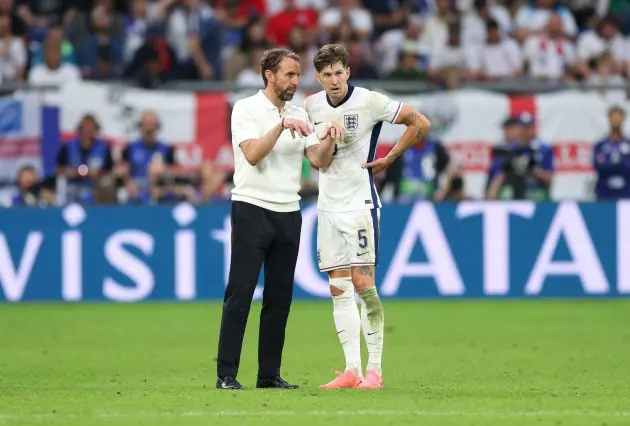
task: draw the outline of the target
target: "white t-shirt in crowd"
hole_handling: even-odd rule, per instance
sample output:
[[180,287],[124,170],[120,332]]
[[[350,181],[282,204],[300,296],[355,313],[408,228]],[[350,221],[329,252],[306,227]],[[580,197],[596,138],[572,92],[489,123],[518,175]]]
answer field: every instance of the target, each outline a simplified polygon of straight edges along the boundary
[[511,38],[507,38],[496,44],[486,44],[476,49],[473,49],[474,53],[470,57],[470,68],[477,71],[483,71],[485,75],[491,78],[499,78],[508,77],[523,69],[523,53],[519,44]]
[[28,78],[28,83],[32,85],[47,86],[59,86],[78,81],[82,79],[80,70],[76,65],[68,63],[62,63],[59,68],[54,70],[50,69],[44,64],[40,64],[33,67],[30,72]]
[[[349,17],[351,28],[356,31],[372,33],[373,25],[371,14],[366,9],[354,8],[349,11]],[[341,20],[342,16],[341,11],[337,8],[331,8],[322,12],[319,21],[319,25],[323,27],[335,27],[341,24]]]
[[608,49],[616,61],[624,61],[630,59],[630,42],[624,39],[622,35],[618,34],[610,40],[605,40],[598,35],[596,31],[590,30],[583,33],[578,37],[577,44],[577,55],[579,59],[584,60],[594,59]]
[[560,78],[564,75],[566,68],[574,63],[576,58],[575,46],[569,41],[565,39],[560,39],[552,40],[544,36],[537,35],[528,37],[524,44],[524,49],[525,57],[529,65],[529,75],[538,78],[547,78],[556,79]]
[[237,101],[234,105],[231,118],[231,126],[235,168],[232,200],[246,202],[275,212],[290,212],[299,210],[302,166],[306,148],[318,144],[319,140],[314,132],[306,138],[292,136],[290,130],[284,130],[270,153],[256,165],[252,166],[246,159],[240,146],[243,141],[261,138],[284,118],[294,118],[309,122],[305,109],[287,102],[281,112],[269,99],[261,89],[257,94]]

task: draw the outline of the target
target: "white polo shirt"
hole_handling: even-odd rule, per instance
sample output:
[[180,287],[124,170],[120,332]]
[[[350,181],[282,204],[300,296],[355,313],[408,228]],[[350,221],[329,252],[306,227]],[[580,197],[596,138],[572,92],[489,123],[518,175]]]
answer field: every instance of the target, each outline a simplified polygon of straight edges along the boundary
[[240,147],[241,143],[247,140],[261,138],[284,118],[296,118],[310,123],[304,108],[286,102],[282,112],[273,104],[261,90],[257,94],[237,101],[234,105],[231,118],[231,126],[235,168],[232,200],[247,202],[263,208],[278,212],[289,212],[299,210],[299,191],[301,187],[301,173],[305,149],[320,142],[314,133],[305,138],[297,136],[293,138],[289,129],[284,130],[270,153],[254,167],[248,163]]

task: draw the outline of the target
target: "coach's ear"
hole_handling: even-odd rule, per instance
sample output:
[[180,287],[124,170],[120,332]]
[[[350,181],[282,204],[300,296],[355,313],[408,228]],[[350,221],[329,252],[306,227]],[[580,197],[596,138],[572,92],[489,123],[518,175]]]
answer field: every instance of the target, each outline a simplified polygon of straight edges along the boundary
[[274,73],[270,70],[265,70],[265,76],[268,82],[270,82],[275,83],[275,81],[271,78],[274,77]]

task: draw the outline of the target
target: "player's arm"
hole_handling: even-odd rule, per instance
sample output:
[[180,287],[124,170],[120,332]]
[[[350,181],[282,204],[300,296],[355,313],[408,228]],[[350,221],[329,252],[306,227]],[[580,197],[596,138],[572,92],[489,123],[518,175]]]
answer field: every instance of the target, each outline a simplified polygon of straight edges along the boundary
[[401,109],[396,118],[393,124],[402,124],[406,126],[406,129],[399,139],[395,146],[390,150],[386,157],[382,158],[370,163],[364,164],[363,167],[372,169],[373,174],[377,174],[381,173],[385,170],[412,145],[417,142],[418,138],[426,135],[430,128],[430,122],[428,118],[414,108],[407,104],[402,104]]
[[301,138],[310,135],[311,131],[306,122],[300,120],[288,118],[284,118],[281,122],[272,127],[267,133],[260,138],[256,139],[247,139],[242,141],[239,145],[248,163],[255,166],[271,152],[278,140],[282,132],[286,129],[290,129],[293,137]]
[[319,143],[309,146],[305,150],[305,154],[311,165],[313,167],[317,169],[326,169],[331,163],[337,142],[343,140],[344,132],[343,127],[334,121],[326,131],[324,136]]

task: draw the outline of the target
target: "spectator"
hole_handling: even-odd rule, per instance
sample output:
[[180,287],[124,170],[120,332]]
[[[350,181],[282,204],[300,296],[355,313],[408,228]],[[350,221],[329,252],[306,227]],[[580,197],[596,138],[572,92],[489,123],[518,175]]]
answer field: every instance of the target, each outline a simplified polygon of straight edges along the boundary
[[428,73],[430,78],[437,83],[449,88],[457,87],[460,83],[470,78],[470,55],[466,53],[461,44],[460,35],[461,30],[459,23],[456,21],[449,25],[448,32],[448,42],[443,46],[436,46],[431,56]]
[[160,168],[162,174],[170,176],[175,162],[173,147],[163,142],[158,140],[157,134],[160,128],[160,122],[156,113],[152,111],[144,111],[141,116],[139,123],[140,137],[136,140],[129,143],[123,150],[121,154],[121,168],[120,173],[125,183],[127,194],[130,200],[137,203],[148,201],[150,196],[149,183],[149,171],[154,161],[159,161],[164,164]]
[[47,179],[42,182],[39,177],[36,170],[33,166],[28,165],[23,167],[17,172],[16,183],[18,193],[13,197],[11,206],[52,206],[55,204],[54,185],[54,179]]
[[[626,83],[624,79],[618,71],[611,54],[606,51],[595,60],[595,69],[593,74],[591,74],[587,81],[590,86],[595,86],[602,98],[610,102],[622,102],[626,100],[626,91],[623,87]],[[616,87],[605,87],[607,86],[618,86]]]
[[270,41],[276,45],[281,47],[289,45],[289,38],[291,31],[294,27],[300,27],[312,32],[317,28],[318,20],[318,14],[316,10],[311,8],[300,8],[297,4],[297,0],[285,0],[285,8],[269,18],[266,29],[267,35]]
[[147,89],[152,89],[156,88],[173,77],[174,71],[176,64],[175,54],[172,48],[167,44],[165,39],[161,37],[154,37],[149,36],[146,43],[137,51],[134,59],[126,71],[126,76],[131,76],[140,87]]
[[560,34],[569,40],[574,40],[577,35],[577,26],[574,18],[570,10],[564,6],[557,0],[532,0],[521,7],[518,12],[516,18],[516,29],[515,36],[518,41],[523,41],[533,36],[540,35],[543,33],[552,15],[556,16],[560,19],[559,30]]
[[198,174],[191,179],[181,178],[176,178],[176,182],[183,186],[178,191],[181,195],[181,197],[192,203],[199,204],[206,204],[227,200],[227,195],[225,183],[225,173],[221,172],[211,161],[203,161],[199,168]]
[[346,16],[349,21],[352,30],[360,39],[367,39],[371,37],[373,29],[372,17],[368,10],[362,7],[359,0],[337,0],[337,7],[332,7],[323,11],[319,19],[319,25],[325,33],[330,35]]
[[11,32],[16,36],[21,37],[26,34],[27,27],[25,23],[19,15],[15,6],[15,0],[0,0],[0,14],[5,14],[9,15],[11,24]]
[[183,0],[183,6],[175,9],[169,18],[167,37],[169,43],[174,49],[178,62],[178,77],[186,80],[190,79],[221,80],[222,76],[221,51],[221,25],[212,8],[200,0]]
[[224,76],[226,81],[234,81],[239,73],[246,68],[250,58],[250,49],[256,46],[264,45],[268,45],[265,36],[265,27],[262,18],[254,18],[247,24],[243,30],[243,37],[238,48],[227,53],[224,68]]
[[511,117],[504,123],[505,135],[505,144],[494,149],[492,163],[488,178],[487,198],[492,199],[525,199],[543,201],[550,199],[550,186],[552,181],[554,165],[552,147],[539,140],[536,136],[535,123],[529,115],[525,114],[521,117]]
[[469,65],[474,79],[479,80],[489,80],[513,78],[519,77],[522,73],[524,64],[523,55],[521,48],[516,41],[507,36],[502,39],[498,23],[490,18],[486,25],[487,40],[480,48],[469,48]]
[[[425,20],[424,29],[421,40],[422,44],[429,46],[432,52],[439,51],[447,45],[449,41],[449,25],[460,21],[453,7],[453,0],[435,0],[436,6],[436,11],[435,15],[430,16]],[[457,38],[462,38],[460,33]]]
[[347,47],[350,55],[349,64],[351,71],[351,78],[355,80],[375,80],[379,78],[376,68],[370,64],[364,49],[364,45],[358,37],[353,37]]
[[29,73],[28,80],[29,84],[37,86],[60,86],[81,80],[81,73],[78,67],[70,63],[62,63],[61,58],[61,45],[59,41],[49,36],[44,42],[44,63],[32,67]]
[[[99,9],[99,14],[107,16],[108,25],[106,29],[101,29],[100,32],[105,33],[110,37],[122,40],[125,35],[125,21],[124,14],[114,9],[113,0],[92,0],[92,7],[78,12],[68,27],[67,35],[77,51],[80,52],[87,40],[91,38],[93,34],[93,13],[95,9]],[[87,5],[79,1],[78,5]]]
[[57,175],[67,178],[66,192],[65,197],[67,201],[91,204],[93,200],[93,191],[97,181],[106,176],[112,171],[113,163],[110,147],[105,141],[97,137],[100,127],[94,115],[86,114],[81,120],[77,130],[77,137],[62,146],[57,154]]
[[550,79],[557,80],[570,78],[573,72],[576,58],[575,48],[572,42],[565,37],[562,27],[562,21],[560,15],[556,14],[551,14],[544,30],[541,34],[529,36],[524,45],[524,51],[528,66],[528,71],[530,76],[538,79]]
[[17,13],[21,20],[25,23],[32,38],[39,39],[43,38],[43,34],[48,27],[59,24],[66,26],[74,19],[76,12],[74,1],[70,0],[48,0],[44,1],[36,0],[24,0],[19,2],[17,9]]
[[401,29],[405,24],[409,15],[411,14],[411,10],[407,2],[402,0],[363,0],[363,5],[371,13],[374,28],[373,32],[375,37],[379,37],[388,30],[397,29]]
[[[47,31],[46,37],[54,40],[60,44],[61,54],[62,58],[61,59],[62,63],[76,64],[77,62],[76,53],[73,45],[66,36],[66,31],[62,25],[52,25]],[[33,41],[31,49],[31,66],[38,65],[44,63],[43,43]]]
[[[295,4],[297,8],[302,9],[312,9],[318,12],[322,11],[329,7],[332,0],[295,0]],[[267,10],[268,15],[270,16],[280,12],[285,9],[287,4],[290,0],[266,0]]]
[[630,198],[630,139],[623,135],[623,126],[626,115],[625,111],[619,107],[614,107],[609,110],[608,117],[610,125],[610,132],[608,136],[602,140],[596,143],[593,149],[593,164],[597,177],[595,188],[595,196],[598,201],[625,199]]
[[20,82],[24,80],[25,74],[25,69],[27,57],[27,53],[22,39],[13,35],[11,29],[11,22],[9,14],[0,14],[0,83],[14,81]]
[[402,47],[400,53],[399,63],[397,67],[393,72],[389,74],[388,79],[393,80],[423,80],[426,76],[418,67],[420,54],[419,56],[418,44],[412,41],[407,41]]
[[263,54],[266,49],[266,46],[261,46],[251,49],[250,54],[249,67],[239,73],[237,77],[236,82],[241,85],[256,86],[260,86],[261,80],[261,73],[260,69],[261,61]]
[[426,68],[426,62],[431,51],[430,46],[420,42],[424,27],[423,18],[418,15],[410,15],[404,28],[402,29],[393,29],[386,32],[379,38],[375,45],[375,52],[380,59],[378,64],[381,75],[387,75],[393,71],[397,66],[399,61],[401,47],[409,43],[415,43],[417,46],[417,50],[422,64],[422,68]]
[[490,3],[489,0],[474,0],[474,9],[465,13],[462,18],[462,39],[465,47],[476,47],[484,44],[487,39],[487,24],[490,20],[494,20],[498,25],[500,32],[500,37],[503,38],[511,31],[512,23],[509,13],[503,6]]
[[84,78],[104,77],[108,78],[121,75],[123,67],[123,41],[118,36],[109,34],[109,29],[111,25],[111,19],[110,12],[103,6],[97,6],[92,11],[90,15],[91,19],[92,33],[85,41],[80,51],[79,58],[79,63],[82,70],[82,74]]
[[162,0],[151,2],[148,0],[130,0],[129,12],[125,18],[124,22],[125,26],[124,41],[124,62],[127,64],[132,61],[138,49],[143,46],[147,37],[149,30],[153,29],[155,33],[165,32],[164,24],[165,12],[174,2],[174,0]]
[[626,49],[630,49],[630,45],[626,46],[628,43],[620,33],[617,19],[611,16],[607,16],[599,22],[595,30],[589,30],[580,34],[577,43],[577,56],[579,61],[580,69],[584,77],[588,78],[595,66],[596,59],[606,51],[611,52],[615,72],[623,73],[626,68],[630,55]]

